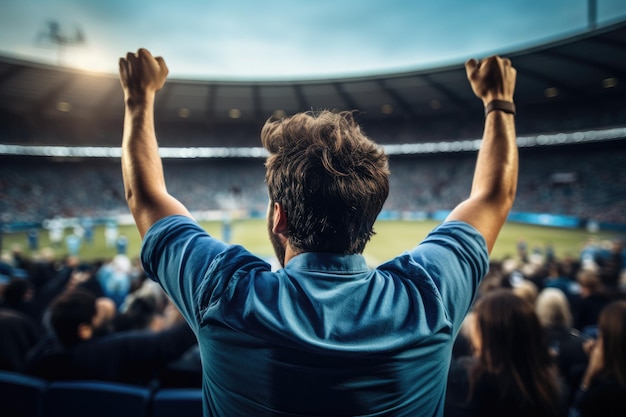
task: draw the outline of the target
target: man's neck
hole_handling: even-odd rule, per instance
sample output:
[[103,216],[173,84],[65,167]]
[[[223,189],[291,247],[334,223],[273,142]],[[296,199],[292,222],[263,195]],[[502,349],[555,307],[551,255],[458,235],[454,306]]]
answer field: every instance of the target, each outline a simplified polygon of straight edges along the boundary
[[294,250],[291,246],[292,245],[287,244],[286,247],[284,262],[284,263],[283,267],[288,264],[289,260],[301,253]]

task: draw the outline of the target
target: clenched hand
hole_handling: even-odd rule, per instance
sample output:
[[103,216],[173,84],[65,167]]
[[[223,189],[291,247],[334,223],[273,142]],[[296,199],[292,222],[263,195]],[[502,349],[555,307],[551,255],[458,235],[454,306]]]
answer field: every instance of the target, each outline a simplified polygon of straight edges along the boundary
[[164,85],[168,73],[168,69],[162,57],[153,57],[148,50],[141,48],[134,54],[129,52],[125,58],[120,58],[119,63],[119,69],[120,79],[124,93],[127,102],[140,102],[153,97],[156,92]]
[[493,56],[480,61],[473,59],[468,60],[465,65],[467,77],[476,96],[480,98],[485,105],[493,100],[513,101],[513,97],[516,81],[516,70],[512,67],[511,62],[508,58],[502,58],[498,56]]

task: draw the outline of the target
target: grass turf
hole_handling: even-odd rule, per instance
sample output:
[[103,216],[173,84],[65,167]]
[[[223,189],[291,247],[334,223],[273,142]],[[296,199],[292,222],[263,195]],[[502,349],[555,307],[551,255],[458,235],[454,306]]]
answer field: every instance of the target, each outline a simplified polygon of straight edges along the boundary
[[[591,237],[601,240],[614,238],[616,234],[608,232],[591,233],[581,229],[566,229],[511,223],[507,223],[500,234],[492,253],[492,259],[498,260],[508,256],[515,256],[517,243],[521,239],[525,240],[530,252],[535,248],[545,249],[547,245],[552,245],[557,257],[571,256],[578,257],[585,242]],[[387,220],[377,222],[375,226],[375,235],[366,248],[365,254],[370,264],[374,265],[387,260],[419,243],[438,223],[433,221],[394,221]],[[268,239],[265,221],[261,219],[251,219],[232,222],[232,243],[241,244],[253,253],[265,258],[273,256],[273,251]],[[111,259],[116,253],[115,247],[106,247],[103,227],[96,227],[92,244],[82,243],[78,257],[86,261]],[[29,249],[26,231],[16,233],[4,233],[2,237],[2,250],[9,250],[17,246],[28,256],[36,255]],[[139,256],[141,241],[138,233],[133,225],[119,227],[119,234],[126,236],[129,240],[127,254],[132,258]],[[222,238],[222,226],[220,222],[202,222],[202,227],[214,236]],[[39,247],[51,247],[47,231],[40,230]],[[55,257],[60,258],[68,253],[64,243],[61,247],[53,248]],[[66,229],[66,234],[72,233],[70,229]]]

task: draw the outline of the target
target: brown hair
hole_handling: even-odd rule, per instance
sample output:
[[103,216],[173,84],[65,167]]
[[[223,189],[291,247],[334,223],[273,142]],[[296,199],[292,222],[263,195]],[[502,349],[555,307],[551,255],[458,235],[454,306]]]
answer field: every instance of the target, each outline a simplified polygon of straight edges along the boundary
[[350,254],[361,253],[373,234],[373,225],[389,193],[389,175],[388,160],[382,149],[364,134],[349,112],[334,113],[326,111],[301,113],[281,120],[268,120],[261,131],[262,145],[271,153],[266,162],[266,178],[270,199],[281,204],[287,215],[289,243],[296,250]]
[[626,301],[621,300],[612,302],[603,309],[598,320],[599,332],[603,342],[604,372],[613,376],[622,386],[626,387]]
[[601,289],[601,283],[599,274],[597,271],[588,269],[581,269],[577,275],[577,280],[581,287],[588,289],[591,292],[596,292]]
[[525,403],[530,404],[545,410],[556,410],[559,405],[559,389],[556,371],[547,344],[544,332],[532,305],[507,289],[498,289],[488,293],[477,302],[474,309],[481,345],[476,366],[470,376],[471,386],[470,397],[478,379],[487,375],[493,375],[510,380],[512,386],[516,387],[515,393],[521,397]]

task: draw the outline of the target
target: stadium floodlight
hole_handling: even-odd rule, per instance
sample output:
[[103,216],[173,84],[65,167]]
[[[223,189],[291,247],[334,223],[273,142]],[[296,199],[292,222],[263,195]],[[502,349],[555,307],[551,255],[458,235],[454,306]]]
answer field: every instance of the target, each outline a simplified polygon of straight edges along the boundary
[[83,30],[78,26],[75,27],[73,33],[69,34],[62,28],[60,23],[53,20],[51,20],[46,22],[45,28],[37,34],[36,44],[43,47],[52,47],[57,49],[57,61],[59,66],[63,64],[63,54],[67,46],[78,46],[86,43],[86,39]]

